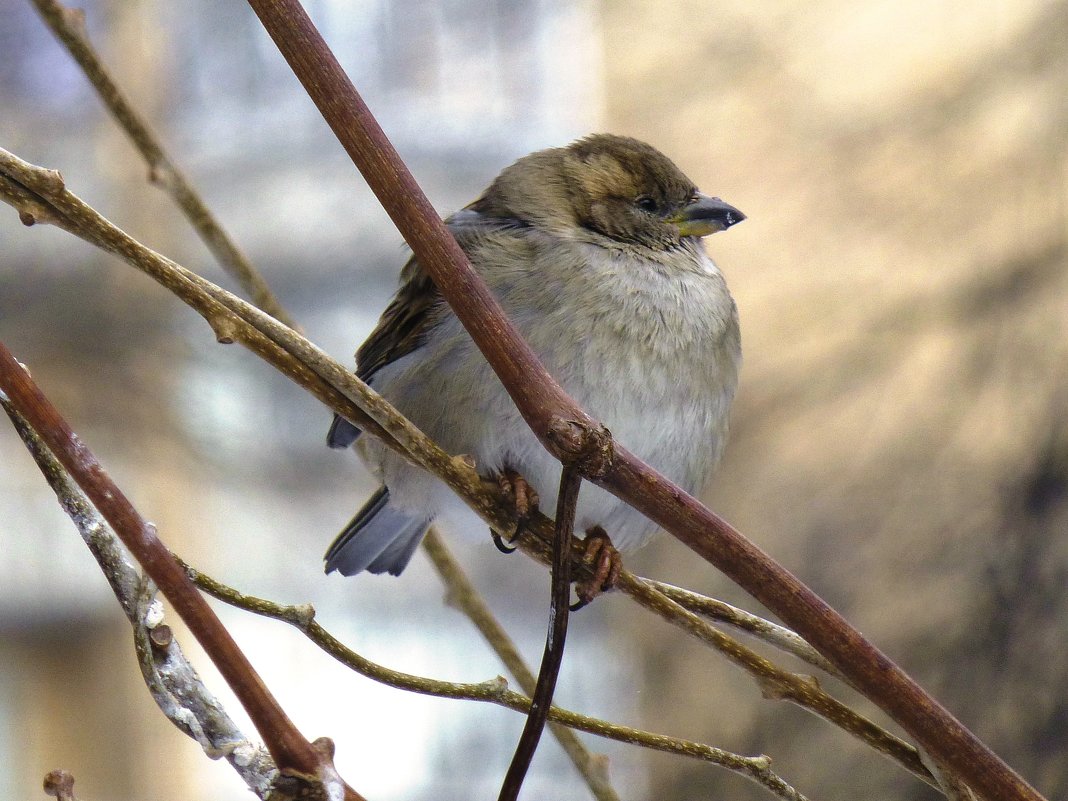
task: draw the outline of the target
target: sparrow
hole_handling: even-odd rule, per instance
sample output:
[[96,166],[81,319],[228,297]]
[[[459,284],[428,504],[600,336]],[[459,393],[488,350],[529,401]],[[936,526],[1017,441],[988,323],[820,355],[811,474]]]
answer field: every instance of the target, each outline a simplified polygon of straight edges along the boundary
[[[537,151],[507,167],[477,200],[446,219],[447,227],[548,371],[583,409],[608,427],[614,439],[690,493],[703,489],[724,449],[741,358],[737,309],[720,270],[704,251],[701,239],[746,219],[737,208],[699,191],[672,161],[648,144],[617,135],[595,134],[561,147]],[[501,477],[555,507],[561,467],[531,432],[505,390],[422,266],[413,256],[401,270],[400,287],[356,356],[356,374],[450,453],[469,455],[482,475]],[[401,574],[432,521],[449,530],[484,530],[482,523],[441,481],[411,464],[337,415],[326,438],[333,449],[354,446],[382,484],[330,546],[325,556],[325,572]],[[579,494],[575,528],[595,537],[608,533],[619,552],[638,548],[655,532],[656,525],[607,491],[587,483]]]

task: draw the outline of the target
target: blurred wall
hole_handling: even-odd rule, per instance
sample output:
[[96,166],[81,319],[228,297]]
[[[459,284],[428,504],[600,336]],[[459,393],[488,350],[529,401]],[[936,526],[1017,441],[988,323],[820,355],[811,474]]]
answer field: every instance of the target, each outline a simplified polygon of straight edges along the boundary
[[[1068,574],[1068,181],[1068,5],[1061,3],[681,3],[667,13],[654,3],[616,2],[605,5],[608,126],[656,141],[708,190],[739,206],[750,219],[708,246],[724,268],[741,310],[745,361],[727,458],[710,498],[715,507],[832,602],[1051,798],[1068,794],[1068,690],[1065,583]],[[693,668],[693,652],[656,627],[647,634],[659,645],[647,662],[645,709],[686,733],[741,750],[763,750],[806,791],[830,797],[926,798],[931,796],[824,726],[757,700],[743,678]],[[694,766],[657,758],[654,785],[672,797],[721,792],[718,778]],[[673,546],[650,554],[650,571],[730,596],[737,593]],[[759,798],[758,791],[731,785],[730,798]]]

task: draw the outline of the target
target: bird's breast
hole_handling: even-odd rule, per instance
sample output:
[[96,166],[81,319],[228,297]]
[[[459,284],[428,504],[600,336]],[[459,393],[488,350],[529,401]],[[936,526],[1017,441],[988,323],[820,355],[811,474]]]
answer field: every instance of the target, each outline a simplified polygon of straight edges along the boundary
[[702,252],[677,254],[677,260],[654,261],[596,253],[544,262],[501,295],[507,311],[552,375],[583,408],[608,426],[617,440],[677,480],[701,481],[697,462],[718,460],[726,435],[727,413],[735,392],[740,355],[737,313],[721,273]]

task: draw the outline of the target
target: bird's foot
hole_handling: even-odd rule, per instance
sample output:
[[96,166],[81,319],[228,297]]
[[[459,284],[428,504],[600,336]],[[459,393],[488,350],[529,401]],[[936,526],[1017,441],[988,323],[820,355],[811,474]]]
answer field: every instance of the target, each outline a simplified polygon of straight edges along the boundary
[[573,612],[587,605],[601,593],[613,589],[618,581],[622,567],[621,557],[605,530],[598,525],[587,530],[584,545],[585,553],[582,561],[591,568],[592,574],[590,579],[576,583],[575,588],[579,600],[571,607]]
[[539,495],[520,473],[507,467],[497,475],[498,486],[504,494],[512,500],[516,512],[517,520],[516,529],[506,542],[504,538],[499,532],[490,531],[496,548],[504,553],[513,553],[517,548],[511,544],[519,535],[527,520],[538,511]]

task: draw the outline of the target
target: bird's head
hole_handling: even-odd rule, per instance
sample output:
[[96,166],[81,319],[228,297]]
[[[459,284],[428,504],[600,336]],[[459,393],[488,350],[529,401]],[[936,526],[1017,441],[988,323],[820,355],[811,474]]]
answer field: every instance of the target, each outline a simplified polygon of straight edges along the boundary
[[577,141],[568,146],[534,152],[504,170],[481,198],[470,207],[484,215],[514,220],[559,235],[580,237],[604,245],[642,246],[654,250],[670,250],[693,237],[702,237],[727,228],[746,218],[739,210],[717,198],[706,196],[668,158],[651,146],[631,138],[598,133]]

